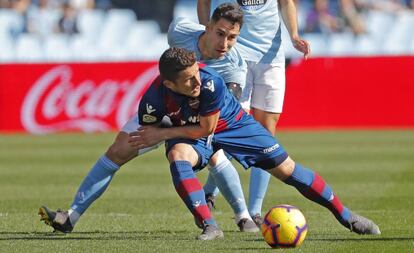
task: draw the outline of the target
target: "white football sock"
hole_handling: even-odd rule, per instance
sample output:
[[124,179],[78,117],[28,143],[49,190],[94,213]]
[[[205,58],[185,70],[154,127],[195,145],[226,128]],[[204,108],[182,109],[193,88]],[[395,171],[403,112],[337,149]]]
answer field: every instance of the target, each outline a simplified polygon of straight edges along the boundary
[[235,223],[238,224],[240,220],[245,219],[252,220],[252,218],[250,216],[249,212],[246,210],[245,210],[240,213],[235,215]]
[[74,225],[75,227],[75,225],[79,219],[81,215],[77,212],[72,209],[69,209],[68,212],[70,221],[73,227]]

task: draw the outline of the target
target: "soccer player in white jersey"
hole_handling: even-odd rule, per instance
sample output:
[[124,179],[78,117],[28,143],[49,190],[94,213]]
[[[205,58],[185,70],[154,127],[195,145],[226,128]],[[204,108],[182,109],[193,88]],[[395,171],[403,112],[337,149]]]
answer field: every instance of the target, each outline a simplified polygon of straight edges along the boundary
[[[198,60],[202,61],[219,72],[234,95],[240,95],[241,89],[240,85],[245,83],[246,70],[244,62],[239,54],[231,49],[235,42],[243,22],[243,13],[238,5],[223,5],[217,10],[216,19],[206,28],[195,23],[191,24],[184,21],[173,22],[169,32],[169,42],[172,46],[185,47],[196,52]],[[45,222],[56,230],[66,233],[71,232],[82,214],[88,209],[90,205],[102,195],[121,166],[137,156],[155,148],[156,146],[140,150],[136,150],[128,144],[129,134],[135,131],[140,127],[136,113],[124,126],[117,136],[114,142],[108,149],[105,154],[101,156],[92,168],[80,186],[68,211],[52,211],[43,205],[38,212]],[[238,174],[236,170],[221,151],[212,161],[210,169],[211,174],[235,213],[236,223],[242,232],[258,232],[258,228],[249,215],[245,201]],[[146,109],[149,113],[154,109],[148,106]],[[197,224],[201,229],[204,224]]]
[[[310,47],[308,42],[300,38],[298,32],[296,7],[293,0],[256,0],[252,1],[242,0],[198,0],[197,10],[200,23],[207,25],[210,19],[210,10],[214,10],[217,6],[225,2],[239,3],[244,12],[244,24],[240,32],[236,46],[247,63],[248,69],[246,86],[240,101],[244,109],[249,110],[256,120],[274,135],[276,130],[276,125],[282,111],[285,89],[285,59],[281,41],[281,24],[279,16],[279,8],[281,11],[281,15],[289,33],[293,46],[307,58],[310,53]],[[270,177],[268,173],[256,168],[252,168],[250,178],[249,201],[249,212],[257,224],[261,223],[261,208]],[[206,192],[214,195],[218,193],[213,180],[210,176],[204,188]]]

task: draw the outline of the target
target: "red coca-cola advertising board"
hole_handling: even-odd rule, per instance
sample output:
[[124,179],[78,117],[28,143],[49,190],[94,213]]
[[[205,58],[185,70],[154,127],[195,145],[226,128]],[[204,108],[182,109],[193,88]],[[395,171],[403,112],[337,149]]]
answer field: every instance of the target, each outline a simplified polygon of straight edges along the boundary
[[89,64],[34,64],[0,65],[0,132],[16,132],[22,131],[39,134],[55,132],[70,131],[98,132],[119,129],[137,109],[140,98],[147,87],[158,74],[158,67],[156,62],[148,63],[111,63]]
[[[93,132],[119,130],[132,114],[136,112],[140,98],[148,86],[158,74],[157,62],[139,62],[135,63],[38,64],[22,64],[10,65],[0,64],[0,132],[26,132],[40,134],[55,132],[74,131]],[[296,62],[287,67],[286,72],[287,83],[284,110],[278,128],[289,128],[414,128],[414,57],[368,57],[366,58],[319,58]]]
[[414,129],[414,56],[378,56],[376,57],[351,57],[315,58],[297,63],[293,62],[286,68],[286,92],[284,110],[279,125],[280,127],[311,128],[369,128],[373,129],[384,128],[388,129],[397,128],[403,128]]

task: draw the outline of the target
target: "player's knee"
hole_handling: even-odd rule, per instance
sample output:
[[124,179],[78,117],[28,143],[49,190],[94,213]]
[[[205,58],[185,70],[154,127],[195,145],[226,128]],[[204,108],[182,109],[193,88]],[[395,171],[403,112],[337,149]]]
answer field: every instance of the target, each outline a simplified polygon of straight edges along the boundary
[[229,161],[224,152],[221,148],[220,150],[215,153],[214,154],[210,159],[209,161],[209,165],[212,167],[216,166],[222,163]]
[[121,132],[117,137],[115,141],[109,148],[106,153],[106,156],[112,161],[120,166],[124,164],[133,158],[137,155],[137,151],[133,149],[130,146],[127,140],[128,140],[126,134]]
[[287,157],[283,162],[276,167],[267,171],[277,178],[283,181],[287,178],[292,175],[295,166],[295,162],[289,157]]
[[168,152],[167,157],[169,161],[169,162],[180,161],[189,161],[193,166],[197,163],[198,159],[198,155],[197,154],[191,146],[186,144],[177,144],[170,148]]
[[188,160],[188,156],[184,153],[178,149],[175,149],[173,148],[168,152],[167,157],[170,162],[177,161],[181,161],[186,160],[184,161]]
[[113,144],[113,145],[110,146],[106,153],[106,155],[110,160],[119,165],[123,165],[124,164],[129,160],[128,157],[130,157],[126,155],[122,148]]

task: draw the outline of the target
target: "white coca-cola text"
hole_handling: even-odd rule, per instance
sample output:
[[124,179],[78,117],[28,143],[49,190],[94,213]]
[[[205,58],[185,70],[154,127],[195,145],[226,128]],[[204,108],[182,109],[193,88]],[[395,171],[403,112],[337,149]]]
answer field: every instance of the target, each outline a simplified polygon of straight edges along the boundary
[[142,91],[158,74],[158,70],[156,66],[147,69],[132,81],[116,81],[108,79],[98,83],[92,80],[84,80],[77,84],[72,83],[73,76],[73,72],[70,66],[62,65],[53,68],[45,73],[36,81],[28,92],[24,99],[21,111],[21,121],[23,125],[28,132],[39,134],[64,131],[82,131],[87,132],[108,131],[114,127],[107,119],[114,114],[116,128],[121,128],[137,109],[139,101],[139,96]]

